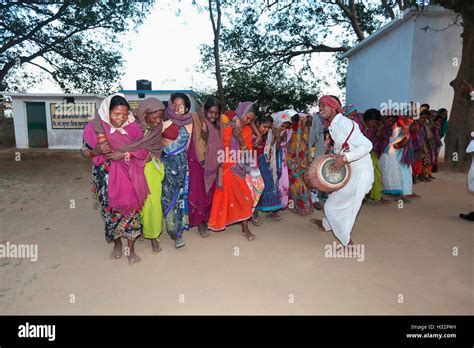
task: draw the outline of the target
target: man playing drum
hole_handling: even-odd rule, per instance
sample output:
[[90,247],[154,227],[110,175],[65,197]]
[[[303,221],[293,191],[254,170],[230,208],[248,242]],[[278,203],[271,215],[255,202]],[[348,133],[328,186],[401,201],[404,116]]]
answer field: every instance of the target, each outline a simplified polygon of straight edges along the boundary
[[340,190],[330,193],[329,197],[324,206],[324,220],[312,219],[310,221],[315,224],[323,231],[332,231],[337,239],[345,246],[349,244],[354,244],[351,238],[351,232],[365,195],[370,191],[374,178],[374,171],[370,155],[372,144],[362,133],[357,125],[352,120],[342,115],[342,105],[332,96],[327,95],[319,98],[319,108],[321,116],[329,123],[329,132],[334,142],[335,160],[330,169],[334,171],[340,170],[346,163],[350,163],[351,169],[351,176],[349,182]]

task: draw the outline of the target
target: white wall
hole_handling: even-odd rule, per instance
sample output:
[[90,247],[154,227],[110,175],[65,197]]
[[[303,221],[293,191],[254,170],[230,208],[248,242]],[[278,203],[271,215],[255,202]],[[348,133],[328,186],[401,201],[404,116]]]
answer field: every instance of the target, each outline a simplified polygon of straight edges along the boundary
[[[454,22],[455,13],[438,6],[429,6],[424,14],[406,17],[401,24],[349,56],[346,84],[347,103],[351,103],[358,107],[360,112],[372,107],[379,108],[382,102],[388,103],[389,99],[397,103],[405,103],[411,101],[422,103],[429,103],[433,109],[445,108],[449,111],[452,105],[454,91],[449,84],[456,76],[460,62],[462,48],[461,29],[458,25],[439,31],[421,29],[427,26],[439,30],[447,27]],[[453,58],[458,58],[458,65],[454,64]]]
[[[28,148],[28,134],[27,125],[26,110],[26,106],[23,99],[12,98],[12,108],[14,123],[14,129],[16,145],[17,148]],[[34,99],[28,101],[39,101]]]
[[[52,129],[50,104],[61,103],[64,101],[64,97],[59,96],[55,97],[48,97],[31,95],[27,97],[17,97],[13,96],[13,102],[12,106],[14,122],[16,145],[17,148],[29,148],[26,108],[26,102],[44,102],[45,104],[48,144],[48,148],[53,149],[79,149],[82,145],[82,129]],[[74,97],[76,103],[95,103],[97,108],[98,108],[102,100],[101,98],[85,97],[78,97]]]
[[458,26],[453,26],[441,31],[427,30],[427,31],[420,29],[428,26],[434,29],[442,29],[447,27],[452,23],[455,16],[454,13],[446,13],[444,10],[442,15],[427,15],[418,17],[414,23],[414,43],[412,61],[412,69],[411,92],[413,100],[423,103],[428,103],[432,109],[438,109],[443,107],[448,109],[448,115],[452,105],[454,94],[454,90],[449,84],[456,76],[461,62],[462,46],[462,39],[460,36],[462,32],[462,27]]
[[413,21],[407,21],[395,28],[355,53],[349,57],[349,61],[346,79],[346,104],[354,104],[360,111],[364,111],[369,108],[375,108],[380,109],[382,103],[389,103],[389,99],[397,103],[410,101],[410,74],[411,52],[413,36]]

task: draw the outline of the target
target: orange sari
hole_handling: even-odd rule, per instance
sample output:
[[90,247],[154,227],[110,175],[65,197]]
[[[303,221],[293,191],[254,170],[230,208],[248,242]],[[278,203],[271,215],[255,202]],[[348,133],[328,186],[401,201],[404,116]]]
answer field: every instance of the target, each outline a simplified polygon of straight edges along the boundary
[[[247,220],[252,216],[253,200],[251,192],[244,178],[236,175],[230,170],[236,163],[232,161],[228,157],[223,164],[222,171],[222,190],[216,189],[214,194],[211,211],[208,223],[208,228],[215,231],[224,230],[228,225]],[[232,136],[232,126],[225,127],[225,124],[229,123],[229,119],[224,115],[222,116],[223,130],[223,141],[225,152],[230,151],[230,147]],[[250,125],[246,125],[242,129],[243,138],[248,150],[252,150],[252,133]]]

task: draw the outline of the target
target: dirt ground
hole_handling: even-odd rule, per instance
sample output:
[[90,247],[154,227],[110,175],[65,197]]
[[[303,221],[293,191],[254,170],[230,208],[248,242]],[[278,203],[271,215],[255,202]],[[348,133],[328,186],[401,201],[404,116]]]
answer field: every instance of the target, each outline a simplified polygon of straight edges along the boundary
[[[474,197],[466,191],[466,173],[437,172],[435,182],[418,184],[413,187],[422,197],[401,207],[396,204],[381,206],[368,203],[363,205],[353,232],[354,241],[364,245],[365,259],[360,263],[354,258],[325,258],[325,246],[334,242],[333,234],[318,232],[308,221],[309,217],[301,217],[287,211],[282,213],[283,221],[275,222],[263,218],[263,226],[252,228],[258,239],[250,243],[241,236],[239,225],[202,239],[195,228],[185,234],[186,247],[176,250],[168,235],[161,235],[163,252],[153,256],[149,241],[137,242],[137,252],[143,261],[130,268],[125,257],[116,261],[109,258],[112,246],[105,243],[103,225],[90,190],[91,163],[73,152],[20,151],[21,161],[15,161],[15,149],[2,149],[0,155],[0,244],[38,244],[38,262],[17,258],[0,258],[0,313],[5,314],[473,314],[473,245],[474,223],[461,220],[457,214],[474,210]],[[322,217],[322,212],[314,212],[313,217]]]

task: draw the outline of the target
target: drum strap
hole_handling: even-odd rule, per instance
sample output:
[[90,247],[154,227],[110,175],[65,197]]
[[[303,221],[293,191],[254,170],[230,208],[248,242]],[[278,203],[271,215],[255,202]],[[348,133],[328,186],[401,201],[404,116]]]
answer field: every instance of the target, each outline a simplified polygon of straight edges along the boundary
[[345,152],[349,151],[349,148],[348,141],[352,134],[354,130],[354,124],[355,124],[352,120],[352,127],[351,131],[348,136],[344,143],[342,145],[341,152]]

